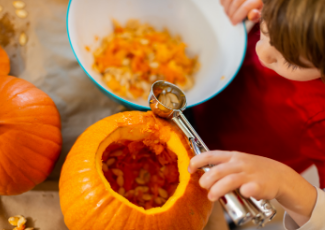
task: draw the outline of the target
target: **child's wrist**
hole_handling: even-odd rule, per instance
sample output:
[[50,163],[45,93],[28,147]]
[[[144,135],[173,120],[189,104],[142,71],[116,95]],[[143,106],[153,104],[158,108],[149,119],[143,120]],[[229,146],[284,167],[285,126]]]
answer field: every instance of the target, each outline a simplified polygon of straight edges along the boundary
[[317,192],[316,188],[307,181],[299,174],[290,168],[284,175],[286,175],[280,183],[278,194],[276,195],[276,199],[286,211],[295,221],[300,227],[307,222],[311,216],[313,209],[317,199]]

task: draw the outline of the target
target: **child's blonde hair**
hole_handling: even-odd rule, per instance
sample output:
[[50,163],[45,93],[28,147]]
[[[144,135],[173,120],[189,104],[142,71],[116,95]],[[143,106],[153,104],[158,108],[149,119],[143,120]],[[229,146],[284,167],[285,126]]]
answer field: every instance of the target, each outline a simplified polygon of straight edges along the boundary
[[301,61],[301,57],[305,58],[312,63],[315,67],[321,71],[323,81],[325,78],[325,0],[263,0],[264,4],[262,12],[262,19],[266,24],[271,45],[277,49],[289,63],[304,67],[309,67]]

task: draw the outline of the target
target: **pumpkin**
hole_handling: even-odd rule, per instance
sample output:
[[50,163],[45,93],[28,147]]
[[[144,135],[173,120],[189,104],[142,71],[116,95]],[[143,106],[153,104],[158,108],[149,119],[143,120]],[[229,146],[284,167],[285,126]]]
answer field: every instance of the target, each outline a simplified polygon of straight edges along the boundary
[[14,195],[22,193],[31,189],[36,185],[45,180],[52,170],[60,152],[62,141],[60,130],[61,129],[60,118],[58,111],[54,103],[48,95],[27,81],[10,76],[0,76],[0,178],[0,195]]
[[4,49],[0,46],[0,75],[8,75],[10,71],[10,61],[8,56]]
[[90,127],[79,137],[69,153],[62,168],[59,184],[60,203],[65,223],[70,230],[102,230],[106,229],[123,230],[177,230],[181,229],[192,230],[198,230],[203,229],[211,212],[212,204],[207,198],[207,191],[200,187],[198,181],[203,172],[197,172],[191,175],[187,170],[190,159],[193,155],[186,138],[180,130],[169,121],[158,118],[151,112],[132,111],[115,114],[96,123]]

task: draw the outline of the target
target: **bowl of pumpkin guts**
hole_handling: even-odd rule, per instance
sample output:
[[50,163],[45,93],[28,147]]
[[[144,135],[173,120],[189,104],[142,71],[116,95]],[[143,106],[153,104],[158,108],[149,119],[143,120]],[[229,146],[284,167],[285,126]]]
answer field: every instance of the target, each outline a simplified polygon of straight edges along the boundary
[[142,110],[149,110],[148,97],[152,83],[158,80],[168,81],[178,86],[186,93],[188,108],[192,107],[212,98],[223,90],[234,78],[242,63],[245,54],[247,37],[244,24],[232,25],[219,2],[214,0],[121,0],[117,1],[113,0],[70,0],[67,16],[67,28],[70,44],[77,60],[91,81],[106,95],[117,102],[133,109]]
[[70,230],[98,230],[107,229],[122,230],[139,229],[143,230],[168,229],[175,229],[198,230],[203,229],[207,222],[212,209],[212,204],[207,198],[207,191],[199,186],[198,180],[204,171],[199,171],[190,175],[187,170],[190,160],[194,155],[183,132],[171,122],[157,117],[151,112],[132,111],[115,114],[100,121],[89,127],[77,140],[68,155],[62,169],[59,184],[60,203],[65,223]]

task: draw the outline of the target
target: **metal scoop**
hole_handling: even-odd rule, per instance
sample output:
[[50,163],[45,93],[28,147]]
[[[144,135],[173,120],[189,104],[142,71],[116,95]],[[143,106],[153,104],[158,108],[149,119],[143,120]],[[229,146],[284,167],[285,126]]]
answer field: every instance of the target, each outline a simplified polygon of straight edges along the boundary
[[[184,92],[175,85],[165,81],[157,81],[152,85],[149,97],[149,104],[152,111],[157,115],[161,117],[173,120],[188,138],[190,145],[196,155],[200,154],[204,152],[210,151],[197,133],[188,121],[182,112],[186,109],[186,98]],[[276,212],[275,208],[266,200],[257,200],[253,198],[244,198],[237,189],[234,191],[229,193],[219,199],[220,202],[236,225],[242,225],[252,220],[256,224],[262,227],[275,216]],[[207,173],[213,165],[209,165],[202,168]]]

